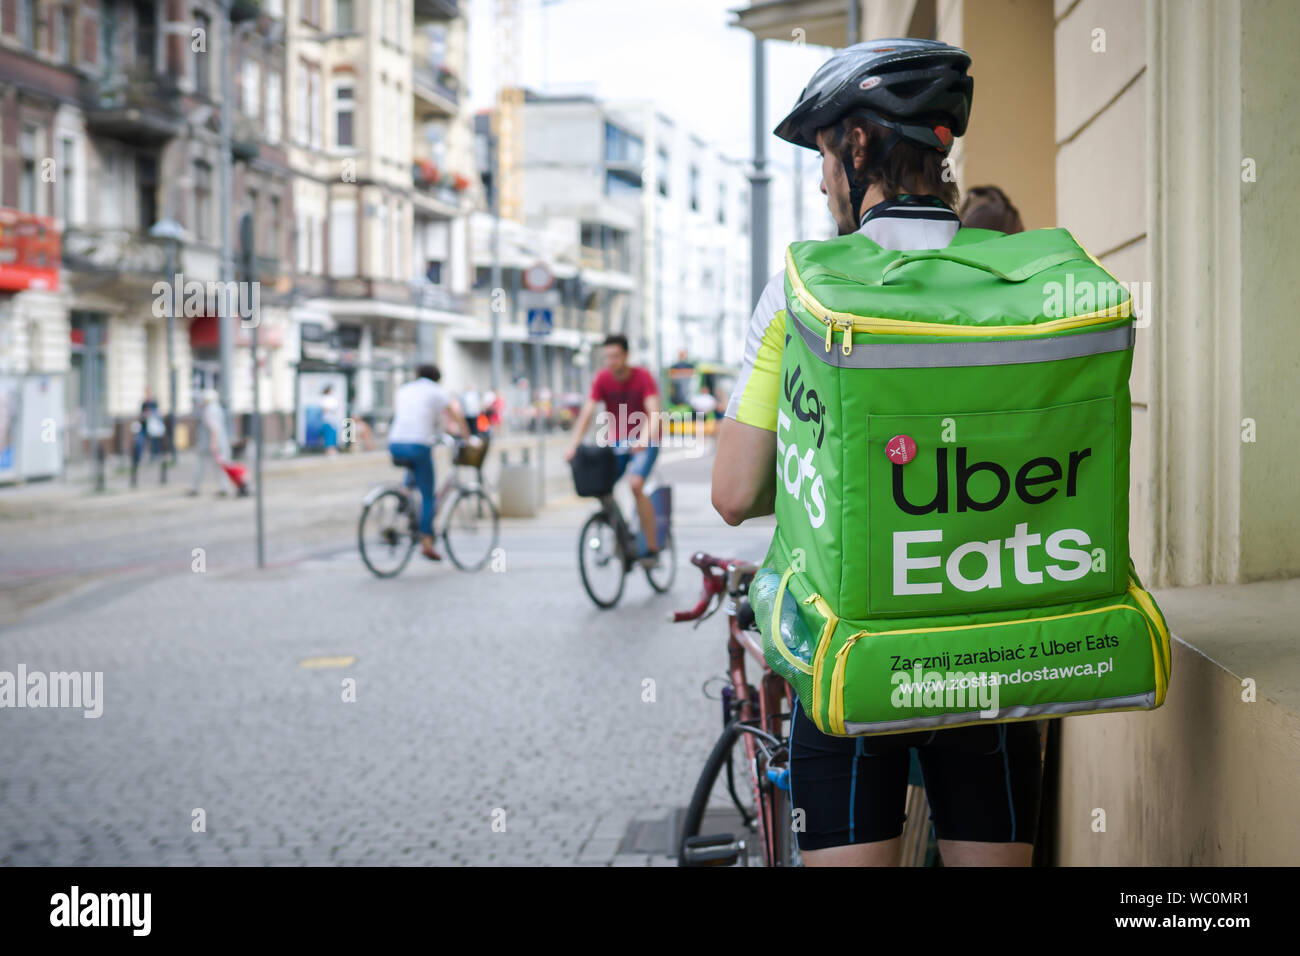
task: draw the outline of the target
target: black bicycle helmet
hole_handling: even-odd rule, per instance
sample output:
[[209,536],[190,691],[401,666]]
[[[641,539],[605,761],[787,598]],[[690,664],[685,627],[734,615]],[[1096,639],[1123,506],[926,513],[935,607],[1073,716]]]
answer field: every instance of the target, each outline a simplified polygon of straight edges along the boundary
[[[799,146],[816,149],[816,131],[856,115],[891,130],[891,134],[873,153],[868,164],[875,167],[902,138],[947,154],[955,137],[965,133],[972,99],[973,81],[967,74],[971,58],[964,50],[938,41],[904,38],[892,38],[859,43],[839,51],[816,71],[800,95],[796,105],[774,130],[777,136]],[[851,197],[856,210],[866,186],[851,188]],[[847,155],[842,158],[850,184],[854,183],[853,168]]]

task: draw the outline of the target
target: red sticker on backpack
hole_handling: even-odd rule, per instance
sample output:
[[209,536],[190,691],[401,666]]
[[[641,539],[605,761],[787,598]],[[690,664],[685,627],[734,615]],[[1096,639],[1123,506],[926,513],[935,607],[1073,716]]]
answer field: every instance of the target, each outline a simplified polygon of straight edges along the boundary
[[902,465],[907,464],[915,458],[917,447],[913,439],[906,435],[897,435],[886,444],[886,455],[893,464]]

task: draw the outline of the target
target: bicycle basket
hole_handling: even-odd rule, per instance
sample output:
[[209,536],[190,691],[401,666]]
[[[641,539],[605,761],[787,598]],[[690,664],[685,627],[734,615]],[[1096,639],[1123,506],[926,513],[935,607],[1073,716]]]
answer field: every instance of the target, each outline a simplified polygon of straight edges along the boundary
[[614,450],[610,447],[589,445],[583,445],[577,449],[571,463],[576,493],[581,496],[598,497],[611,493],[618,478],[618,464]]
[[477,436],[472,436],[465,441],[459,443],[456,454],[453,460],[454,465],[476,468],[481,467],[487,453],[488,443],[484,438]]

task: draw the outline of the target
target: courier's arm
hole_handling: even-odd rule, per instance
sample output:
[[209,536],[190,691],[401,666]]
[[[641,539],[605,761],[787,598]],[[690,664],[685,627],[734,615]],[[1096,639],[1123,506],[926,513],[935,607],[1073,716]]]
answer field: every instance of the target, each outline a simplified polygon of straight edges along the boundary
[[724,419],[719,430],[712,480],[712,505],[729,525],[736,525],[749,518],[773,513],[775,496],[776,432],[730,419]]

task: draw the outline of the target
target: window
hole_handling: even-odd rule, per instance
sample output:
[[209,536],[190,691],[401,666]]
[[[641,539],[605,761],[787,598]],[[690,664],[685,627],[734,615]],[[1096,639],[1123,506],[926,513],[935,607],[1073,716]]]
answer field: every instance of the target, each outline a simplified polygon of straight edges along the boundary
[[99,58],[105,75],[111,74],[116,69],[119,57],[117,48],[120,17],[116,0],[101,0],[98,41],[100,53]]
[[280,142],[282,126],[282,81],[281,74],[277,71],[268,71],[266,85],[265,132],[267,143],[276,144]]
[[301,8],[300,17],[301,21],[315,27],[319,27],[320,23],[319,9],[319,4],[320,0],[301,0]]
[[318,220],[312,217],[311,221],[312,225],[311,240],[312,244],[311,257],[311,270],[313,274],[320,275],[324,273],[324,264],[325,224],[323,219]]
[[64,221],[65,225],[73,221],[74,217],[75,149],[75,139],[64,136],[60,141],[59,174],[61,186],[59,190],[59,217]]
[[241,93],[241,107],[244,113],[251,118],[255,118],[259,115],[261,76],[260,64],[251,58],[244,61],[242,70]]
[[639,176],[634,172],[611,169],[607,169],[605,176],[605,195],[610,196],[620,196],[635,195],[639,193],[641,186]]
[[150,73],[156,69],[156,53],[157,39],[155,7],[151,0],[136,0],[134,7],[136,28],[135,35],[135,55],[136,63],[145,67]]
[[658,191],[660,196],[668,198],[669,192],[670,158],[667,149],[661,146],[657,151],[659,168],[658,171]]
[[202,50],[194,50],[196,38],[192,33],[189,39],[189,44],[192,50],[195,88],[198,94],[207,97],[210,91],[210,60],[207,52],[209,43],[212,39],[210,19],[206,14],[196,11],[194,15],[195,30],[202,39]]
[[35,49],[35,34],[37,14],[36,0],[18,0],[18,13],[17,36],[20,43],[27,49]]
[[270,196],[269,203],[268,232],[267,255],[278,261],[282,254],[281,202],[280,196]]
[[689,194],[691,211],[699,211],[699,168],[693,164],[690,168],[690,185]]
[[642,161],[643,155],[642,140],[611,123],[605,122],[605,158],[607,162],[638,164]]
[[301,211],[296,211],[295,223],[296,263],[297,270],[301,275],[310,272],[310,247],[311,243],[310,230],[310,218]]
[[211,211],[212,207],[212,168],[206,163],[198,160],[194,165],[194,192],[195,212],[193,227],[196,238],[201,241],[208,241],[212,235]]
[[107,226],[117,226],[122,224],[121,217],[122,173],[123,165],[120,154],[114,146],[101,142],[100,151],[102,160],[98,185],[98,191],[100,202],[99,224]]
[[394,249],[393,266],[393,278],[400,280],[406,280],[411,266],[406,260],[405,231],[402,227],[404,220],[404,209],[399,201],[394,205],[393,216]]
[[335,18],[334,31],[341,33],[349,33],[354,31],[354,0],[335,0]]
[[322,149],[322,133],[323,113],[322,106],[321,73],[319,67],[314,66],[309,69],[308,98],[308,121],[310,146],[315,149]]
[[726,192],[725,183],[720,182],[718,186],[718,195],[717,222],[720,224],[725,224]]
[[448,35],[445,25],[439,24],[432,24],[425,27],[427,42],[429,66],[435,71],[446,61],[448,55],[447,51]]
[[355,146],[354,139],[353,123],[354,115],[354,89],[350,82],[337,84],[335,91],[335,113],[336,117],[335,132],[335,147],[348,148]]
[[294,85],[295,99],[295,117],[293,138],[296,142],[304,145],[308,143],[309,137],[309,66],[305,63],[299,63],[296,71],[297,79]]
[[391,239],[392,231],[389,220],[389,210],[386,202],[381,202],[376,209],[377,214],[379,239],[378,248],[379,258],[373,270],[373,275],[383,276],[392,268],[392,246]]
[[138,228],[147,231],[158,219],[157,195],[158,191],[157,162],[153,156],[141,156],[136,157],[136,177],[138,200]]
[[40,199],[39,190],[39,179],[37,174],[38,158],[43,151],[41,140],[41,130],[37,125],[24,123],[21,129],[20,142],[20,155],[21,159],[18,202],[20,211],[36,214],[44,212],[38,205]]
[[357,273],[357,241],[356,202],[350,197],[331,201],[329,224],[330,275],[336,277],[354,277]]
[[72,60],[72,45],[73,11],[69,6],[59,4],[54,11],[54,33],[55,55],[59,62],[69,64]]
[[426,264],[425,278],[429,282],[435,284],[441,284],[442,280],[442,262],[437,260],[428,260]]

